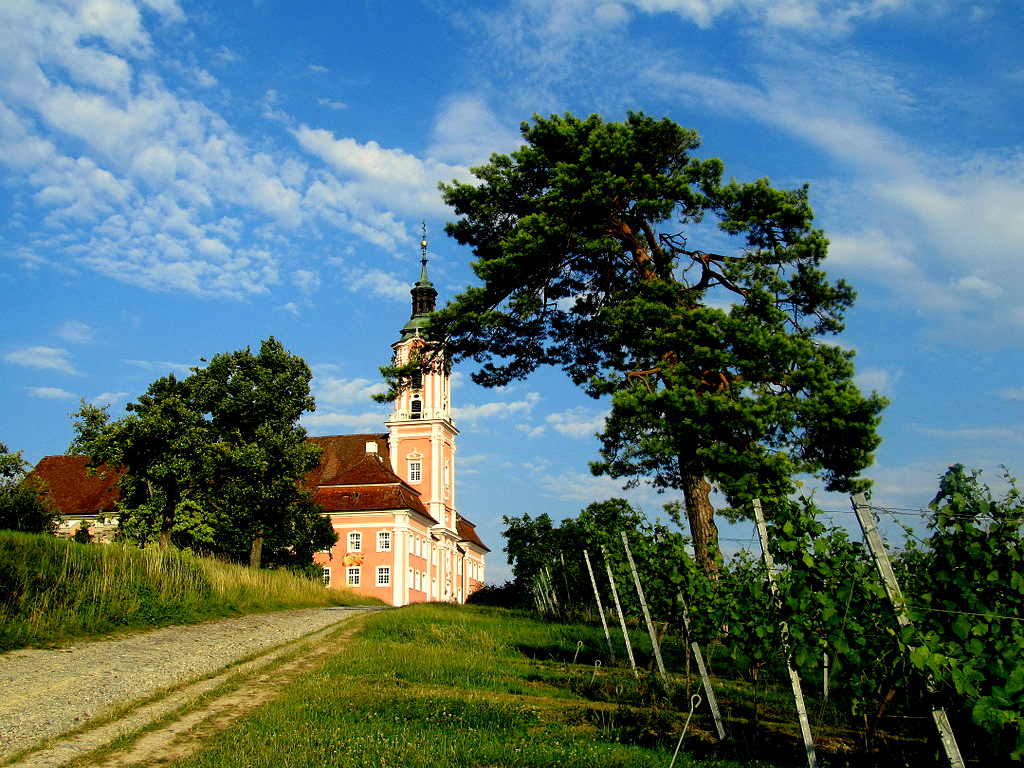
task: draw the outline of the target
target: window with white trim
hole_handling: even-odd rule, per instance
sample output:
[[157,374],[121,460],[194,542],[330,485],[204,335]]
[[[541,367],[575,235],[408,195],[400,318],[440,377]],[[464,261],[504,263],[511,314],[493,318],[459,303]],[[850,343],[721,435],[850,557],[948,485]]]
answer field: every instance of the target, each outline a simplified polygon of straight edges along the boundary
[[391,533],[388,531],[379,531],[377,534],[377,551],[391,551]]
[[410,461],[408,464],[408,475],[410,483],[417,483],[421,481],[422,473],[422,463],[419,461]]
[[376,583],[378,587],[383,586],[390,586],[391,569],[387,566],[383,566],[376,569],[376,574],[377,578]]
[[322,581],[325,587],[330,587],[331,583],[331,567],[322,567]]
[[361,582],[360,573],[360,567],[349,567],[347,570],[347,585],[351,587],[359,587]]
[[347,539],[347,550],[351,552],[357,552],[361,550],[361,533],[357,532],[349,532]]

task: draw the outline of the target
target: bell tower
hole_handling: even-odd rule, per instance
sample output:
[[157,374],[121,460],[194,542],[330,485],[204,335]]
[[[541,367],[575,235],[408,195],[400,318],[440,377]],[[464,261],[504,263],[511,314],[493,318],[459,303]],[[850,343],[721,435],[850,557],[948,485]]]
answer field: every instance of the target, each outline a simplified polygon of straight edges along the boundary
[[422,361],[396,399],[393,412],[387,423],[393,472],[418,491],[429,513],[438,522],[431,532],[435,543],[437,562],[430,565],[435,582],[431,586],[430,597],[434,599],[451,599],[458,592],[454,580],[453,561],[459,539],[457,529],[455,495],[455,438],[458,432],[451,418],[450,393],[450,371],[447,362],[439,352],[437,342],[423,335],[429,316],[435,309],[437,292],[427,276],[427,244],[425,226],[421,246],[421,274],[411,291],[412,311],[410,320],[403,326],[399,340],[392,345],[394,364],[401,366],[413,361]]

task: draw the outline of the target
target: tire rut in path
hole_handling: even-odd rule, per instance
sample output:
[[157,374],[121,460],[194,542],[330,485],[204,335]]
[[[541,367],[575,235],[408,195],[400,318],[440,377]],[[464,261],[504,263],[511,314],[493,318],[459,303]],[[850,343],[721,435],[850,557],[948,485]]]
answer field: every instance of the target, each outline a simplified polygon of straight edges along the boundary
[[[88,765],[121,768],[140,765],[151,766],[174,764],[201,748],[210,737],[228,728],[236,720],[278,696],[288,683],[300,675],[315,668],[338,649],[359,627],[351,620],[359,613],[353,613],[340,622],[271,649],[248,661],[170,691],[136,707],[130,707],[107,723],[59,737],[13,762],[1,764],[6,768],[56,768],[85,758],[97,750],[105,748],[121,736],[129,736],[128,744],[110,753],[89,758]],[[216,690],[229,683],[229,688],[220,694]],[[156,729],[139,733],[157,723]],[[346,625],[339,635],[339,624]],[[278,660],[296,654],[282,662]]]

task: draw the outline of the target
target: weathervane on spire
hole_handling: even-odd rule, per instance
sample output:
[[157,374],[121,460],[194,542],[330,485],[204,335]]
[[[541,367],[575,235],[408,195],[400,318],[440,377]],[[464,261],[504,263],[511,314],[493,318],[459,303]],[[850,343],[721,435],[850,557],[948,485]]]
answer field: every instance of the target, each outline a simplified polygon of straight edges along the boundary
[[421,262],[425,267],[427,260],[427,251],[428,243],[426,235],[426,231],[425,218],[421,222],[422,234],[421,247],[422,257]]

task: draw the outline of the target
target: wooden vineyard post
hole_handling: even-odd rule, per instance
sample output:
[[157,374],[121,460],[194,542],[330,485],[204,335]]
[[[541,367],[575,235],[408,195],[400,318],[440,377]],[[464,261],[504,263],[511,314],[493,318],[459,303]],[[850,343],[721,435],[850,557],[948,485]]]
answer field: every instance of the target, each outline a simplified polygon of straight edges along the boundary
[[615,657],[613,646],[602,603],[599,593],[594,573],[587,550],[583,550],[585,560],[596,601],[608,647],[610,660],[614,661]]
[[621,535],[625,551],[649,634],[652,644],[652,648],[659,672],[666,686],[668,685],[668,675],[663,661],[657,636],[650,615],[643,590],[628,542],[627,532],[622,531]]
[[623,635],[628,657],[635,675],[637,674],[637,670],[634,656],[624,617],[619,599],[614,577],[611,570],[603,545],[600,550],[605,561],[606,569],[616,610],[618,614],[621,628]]
[[693,637],[690,627],[688,606],[681,590],[676,597],[682,607],[685,632],[690,642],[690,646],[697,664],[698,669],[702,679],[702,684],[714,718],[719,739],[724,741],[725,733],[718,705],[704,661],[703,655],[700,646]]
[[565,589],[566,608],[573,603],[572,596],[569,584],[565,562],[564,555],[560,553],[559,558],[561,565],[561,572]]
[[543,571],[545,576],[545,580],[555,614],[560,618],[564,620],[565,616],[561,606],[558,600],[557,591],[552,579],[550,567],[546,566]]
[[[790,640],[788,624],[783,621],[781,625],[783,648],[786,656],[787,668],[790,679],[809,768],[817,768],[817,763],[813,740],[799,676],[793,665],[790,649]],[[781,604],[779,592],[774,580],[775,572],[774,561],[769,549],[767,531],[759,499],[754,499],[753,504],[755,519],[760,539],[770,587],[777,604]]]
[[[885,547],[864,493],[853,495],[852,501],[856,515],[864,533],[865,539],[871,553],[887,594],[896,614],[897,621],[902,628],[912,623],[906,613],[904,597],[890,563]],[[932,715],[942,744],[951,768],[963,768],[964,763],[944,709],[932,710]],[[908,645],[908,651],[912,650]]]
[[540,601],[543,606],[542,614],[556,614],[556,608],[549,587],[548,581],[545,572],[542,568],[535,579],[535,584],[540,597]]

